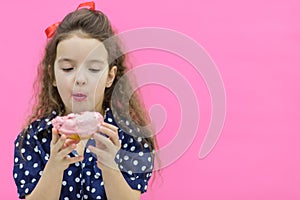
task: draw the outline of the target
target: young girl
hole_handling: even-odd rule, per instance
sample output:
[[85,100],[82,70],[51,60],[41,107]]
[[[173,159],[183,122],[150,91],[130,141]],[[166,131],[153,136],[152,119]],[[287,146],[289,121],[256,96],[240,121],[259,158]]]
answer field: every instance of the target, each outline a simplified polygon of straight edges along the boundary
[[[71,199],[108,199],[113,200],[140,199],[140,194],[147,190],[147,186],[153,170],[153,155],[155,148],[155,138],[151,136],[154,131],[150,128],[145,128],[149,121],[142,103],[136,94],[132,95],[128,103],[128,96],[132,87],[128,79],[121,84],[117,84],[119,79],[127,72],[125,58],[116,39],[105,42],[108,38],[112,38],[114,34],[108,19],[102,12],[95,10],[93,2],[79,6],[77,10],[68,14],[63,21],[52,26],[46,32],[49,39],[45,51],[44,57],[39,69],[37,83],[39,87],[37,93],[38,99],[33,111],[24,129],[18,136],[15,142],[15,153],[13,174],[20,198],[33,199]],[[55,117],[85,111],[98,111],[105,117],[103,124],[90,140],[82,140],[77,144],[58,132],[51,124],[51,120]],[[112,99],[113,93],[118,94],[116,99]],[[89,144],[94,140],[95,146]],[[82,9],[83,5],[90,7]],[[129,105],[129,111],[125,109]]]

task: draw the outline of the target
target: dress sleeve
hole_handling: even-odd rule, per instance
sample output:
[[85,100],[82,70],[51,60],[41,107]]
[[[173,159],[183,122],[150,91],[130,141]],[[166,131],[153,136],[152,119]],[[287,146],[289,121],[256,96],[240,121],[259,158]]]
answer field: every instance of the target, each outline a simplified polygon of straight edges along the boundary
[[115,160],[119,167],[125,179],[132,189],[140,190],[142,194],[147,191],[148,182],[152,174],[153,168],[153,155],[149,148],[149,146],[147,143],[143,143],[141,136],[136,139],[134,137],[123,132],[120,136],[121,142],[121,148],[117,154]]
[[[32,136],[32,134],[26,134],[22,147],[20,143],[21,136],[19,135],[15,141],[14,146],[15,146],[14,151],[14,161],[13,174],[14,180],[16,184],[19,198],[24,199],[26,194],[27,195],[31,193],[35,187],[42,174],[44,166],[41,157],[41,151],[38,147],[36,137]],[[27,130],[30,132],[33,130]]]

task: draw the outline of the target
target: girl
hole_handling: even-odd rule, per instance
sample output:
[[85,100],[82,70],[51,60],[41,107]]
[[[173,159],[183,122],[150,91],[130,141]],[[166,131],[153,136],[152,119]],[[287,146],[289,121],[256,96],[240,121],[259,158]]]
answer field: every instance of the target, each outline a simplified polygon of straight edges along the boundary
[[[141,102],[136,94],[132,95],[128,103],[130,91],[132,87],[128,79],[119,84],[118,80],[127,72],[125,58],[116,39],[106,40],[113,37],[114,33],[107,17],[101,12],[94,9],[94,3],[90,2],[79,6],[77,10],[68,14],[61,23],[56,24],[47,29],[46,34],[50,38],[47,44],[44,57],[39,69],[37,83],[38,89],[37,93],[38,99],[33,111],[24,129],[17,138],[15,142],[15,154],[13,174],[20,198],[33,199],[71,199],[108,199],[112,200],[129,199],[140,199],[140,194],[147,190],[147,186],[153,170],[153,155],[155,147],[155,138],[151,136],[153,132],[152,128],[139,128],[139,126],[147,127],[149,119]],[[105,119],[103,124],[90,140],[82,140],[77,144],[67,139],[65,135],[60,135],[57,130],[52,127],[51,120],[58,115],[66,115],[72,112],[77,113],[83,111],[96,111],[101,113]],[[118,94],[116,99],[112,99],[113,94]],[[129,112],[125,107],[129,104]],[[90,8],[81,8],[86,5]],[[89,144],[95,142],[95,146]]]

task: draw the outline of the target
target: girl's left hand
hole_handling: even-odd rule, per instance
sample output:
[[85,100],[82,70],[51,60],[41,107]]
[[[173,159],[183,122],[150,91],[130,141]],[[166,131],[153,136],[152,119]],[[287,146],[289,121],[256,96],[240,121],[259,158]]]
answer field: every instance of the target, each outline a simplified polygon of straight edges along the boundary
[[115,161],[115,157],[117,153],[121,146],[120,142],[119,141],[118,131],[118,127],[115,126],[105,122],[103,122],[96,133],[93,136],[94,139],[96,143],[96,146],[89,146],[88,149],[97,156],[98,161],[97,162],[97,166],[101,169],[107,168],[118,169],[118,167]]

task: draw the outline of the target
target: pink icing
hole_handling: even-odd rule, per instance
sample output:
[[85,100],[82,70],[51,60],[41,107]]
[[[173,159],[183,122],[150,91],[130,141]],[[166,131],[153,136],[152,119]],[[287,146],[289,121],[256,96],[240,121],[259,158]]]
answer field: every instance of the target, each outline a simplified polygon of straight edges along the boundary
[[90,136],[97,131],[98,127],[103,121],[103,117],[100,113],[96,112],[85,111],[87,112],[78,113],[80,114],[71,113],[66,116],[58,116],[51,121],[54,128],[56,128],[60,133],[68,135],[74,134],[78,134],[80,138],[86,138]]

